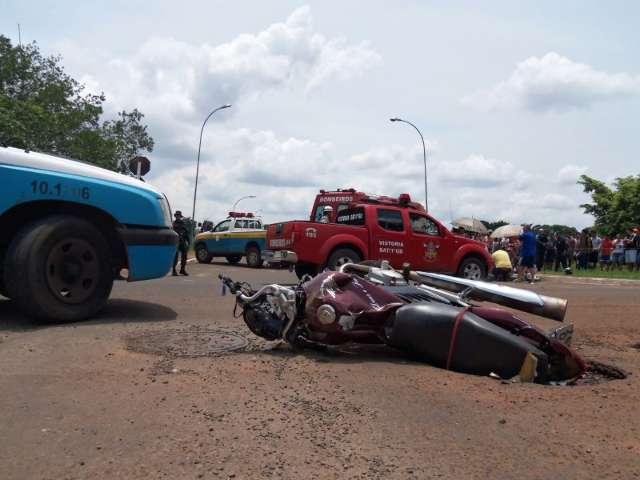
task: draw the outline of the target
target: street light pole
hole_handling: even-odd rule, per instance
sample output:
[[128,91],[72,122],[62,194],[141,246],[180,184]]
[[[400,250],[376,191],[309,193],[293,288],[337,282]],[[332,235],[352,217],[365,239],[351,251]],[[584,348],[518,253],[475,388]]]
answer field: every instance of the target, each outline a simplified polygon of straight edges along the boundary
[[428,213],[428,204],[427,181],[427,173],[426,152],[426,148],[424,138],[421,132],[416,125],[415,125],[410,121],[395,117],[390,119],[391,122],[402,122],[410,125],[417,131],[420,136],[422,143],[423,148],[424,170],[424,180],[425,202],[425,209]]
[[256,196],[254,195],[248,195],[250,196],[245,196],[240,198],[234,203],[231,211],[235,212],[235,208],[239,202],[245,199],[256,198]]
[[206,124],[209,119],[213,114],[222,109],[230,108],[232,106],[229,104],[225,104],[211,111],[204,121],[201,130],[200,134],[198,151],[197,160],[197,165],[195,183],[193,203],[192,216],[192,220],[195,221],[195,212],[197,191],[199,171],[200,156],[203,131]]

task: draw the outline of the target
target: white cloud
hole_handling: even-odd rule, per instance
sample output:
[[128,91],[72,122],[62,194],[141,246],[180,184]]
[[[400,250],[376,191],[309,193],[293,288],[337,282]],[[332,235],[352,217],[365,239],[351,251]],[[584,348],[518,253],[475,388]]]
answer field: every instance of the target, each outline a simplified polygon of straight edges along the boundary
[[462,187],[485,188],[493,188],[511,185],[514,187],[520,187],[529,180],[530,176],[528,173],[516,169],[511,162],[505,161],[499,161],[492,158],[488,158],[483,155],[472,154],[463,160],[450,162],[436,163],[436,173],[439,179],[448,184]]
[[114,58],[88,51],[67,41],[58,45],[69,65],[83,71],[82,80],[94,92],[104,91],[108,99],[107,106],[115,110],[136,106],[149,117],[162,118],[168,121],[184,121],[204,117],[212,106],[229,103],[278,87],[300,85],[303,90],[309,91],[332,79],[348,79],[356,77],[379,64],[382,58],[367,43],[349,44],[344,37],[327,38],[315,31],[309,7],[305,6],[296,10],[283,22],[273,24],[257,34],[242,34],[227,43],[213,45],[206,43],[195,45],[168,37],[151,38],[125,56]]
[[482,110],[503,110],[522,109],[537,112],[551,111],[562,112],[579,108],[586,108],[597,102],[631,96],[640,94],[640,75],[635,76],[625,73],[609,73],[596,70],[588,64],[575,62],[554,52],[550,52],[542,57],[531,57],[518,64],[515,70],[506,81],[501,82],[491,89],[478,92],[462,99],[463,105]]
[[570,164],[563,167],[558,171],[557,175],[558,183],[569,186],[572,185],[576,185],[579,177],[587,172],[588,168],[584,166],[580,166]]
[[[93,92],[105,91],[109,111],[137,107],[144,113],[156,143],[149,181],[166,192],[174,208],[191,215],[198,138],[202,120],[211,107],[225,103],[242,103],[272,90],[308,92],[334,81],[345,81],[360,76],[381,63],[381,56],[366,43],[350,43],[341,36],[327,37],[315,31],[309,7],[304,7],[293,12],[284,22],[276,23],[257,33],[240,35],[224,44],[195,44],[167,37],[150,39],[128,53],[118,55],[91,51],[72,43],[59,45],[68,67]],[[337,151],[332,143],[310,138],[283,136],[273,131],[228,127],[223,120],[241,107],[222,112],[208,123],[203,141],[198,193],[197,219],[222,220],[236,199],[246,195],[257,195],[258,199],[242,201],[241,208],[260,212],[268,222],[307,217],[318,189],[352,188],[378,194],[397,195],[408,191],[415,200],[423,201],[424,171],[421,145],[411,142],[406,145],[379,145],[351,154]],[[452,211],[458,216],[538,223],[560,222],[583,225],[576,190],[564,196],[550,194],[552,182],[539,182],[539,177],[518,167],[508,159],[495,159],[478,153],[451,159],[429,138],[428,155],[429,205],[436,217],[446,220]],[[490,98],[502,109],[506,103],[525,105],[537,93],[530,80],[519,90],[510,84],[511,79]],[[558,177],[558,182],[572,175],[568,165]],[[521,75],[526,78],[533,67],[527,67]]]
[[[260,212],[267,222],[307,218],[318,189],[354,188],[371,193],[396,196],[401,193],[409,193],[415,200],[423,202],[423,171],[422,149],[417,146],[378,146],[343,158],[339,158],[332,143],[295,138],[282,138],[272,131],[234,130],[219,126],[213,128],[203,151],[200,172],[197,217],[218,220],[224,217],[236,199],[246,195],[257,195],[257,199],[244,201],[241,208]],[[490,220],[503,219],[518,223],[565,223],[570,225],[585,226],[591,221],[582,215],[578,205],[584,201],[579,191],[566,191],[561,194],[549,192],[549,184],[530,172],[517,169],[510,163],[475,154],[458,161],[440,158],[445,153],[437,151],[428,156],[429,205],[434,215],[444,221],[451,220],[451,216],[469,216]],[[190,214],[194,183],[195,165],[174,166],[171,170],[150,176],[149,180],[166,192],[173,206]]]

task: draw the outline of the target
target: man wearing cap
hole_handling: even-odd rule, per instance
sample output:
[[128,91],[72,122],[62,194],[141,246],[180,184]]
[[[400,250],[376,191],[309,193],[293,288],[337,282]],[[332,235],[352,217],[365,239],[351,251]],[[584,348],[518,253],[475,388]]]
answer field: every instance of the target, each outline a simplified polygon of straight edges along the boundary
[[179,274],[187,276],[189,275],[186,271],[187,253],[189,245],[189,233],[187,225],[183,218],[181,211],[177,210],[174,215],[173,229],[179,236],[179,241],[177,250],[174,258],[172,274],[173,276],[177,276],[176,267],[178,260],[178,254],[180,254],[181,267]]

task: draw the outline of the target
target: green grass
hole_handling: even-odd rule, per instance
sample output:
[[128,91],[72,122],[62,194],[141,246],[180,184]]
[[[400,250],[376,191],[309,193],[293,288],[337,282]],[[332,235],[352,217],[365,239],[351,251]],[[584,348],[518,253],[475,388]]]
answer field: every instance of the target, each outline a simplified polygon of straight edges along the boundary
[[[635,270],[632,272],[628,271],[626,265],[624,270],[617,270],[601,271],[599,267],[595,269],[580,270],[572,269],[574,277],[611,278],[612,279],[629,279],[640,280],[640,272]],[[542,275],[552,275],[565,276],[564,272],[560,271],[556,272],[552,270],[544,270],[539,273]]]

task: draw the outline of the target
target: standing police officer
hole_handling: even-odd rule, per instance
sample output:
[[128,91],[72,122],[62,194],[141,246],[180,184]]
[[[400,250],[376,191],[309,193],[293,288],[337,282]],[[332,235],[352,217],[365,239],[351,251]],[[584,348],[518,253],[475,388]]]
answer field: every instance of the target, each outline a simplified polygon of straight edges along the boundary
[[177,277],[176,267],[178,259],[178,254],[180,254],[181,265],[180,274],[187,276],[189,276],[185,269],[187,260],[187,253],[190,241],[189,240],[190,237],[186,222],[184,220],[181,211],[177,210],[174,215],[175,219],[173,223],[173,229],[179,236],[178,248],[174,258],[172,275]]

